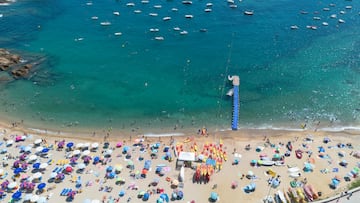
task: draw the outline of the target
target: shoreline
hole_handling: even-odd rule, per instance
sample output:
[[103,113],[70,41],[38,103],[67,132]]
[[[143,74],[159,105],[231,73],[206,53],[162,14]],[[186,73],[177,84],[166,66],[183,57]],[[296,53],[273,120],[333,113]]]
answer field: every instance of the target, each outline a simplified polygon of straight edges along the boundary
[[[329,156],[334,158],[331,165],[326,160],[322,160],[315,155],[316,167],[312,173],[306,173],[302,171],[303,175],[298,179],[306,177],[313,186],[323,194],[321,199],[334,196],[346,190],[349,183],[342,181],[341,185],[335,190],[330,189],[326,184],[335,175],[343,176],[357,164],[356,159],[352,158],[350,149],[345,149],[346,158],[349,162],[349,167],[344,169],[338,166],[337,149],[330,150],[330,146],[340,143],[352,143],[355,150],[359,150],[359,142],[360,130],[350,129],[352,130],[333,132],[309,129],[300,130],[280,129],[248,129],[242,128],[237,131],[223,131],[211,132],[204,136],[193,133],[142,134],[129,136],[122,134],[115,137],[112,133],[108,136],[103,137],[98,135],[90,136],[75,133],[46,131],[19,126],[11,128],[11,124],[0,123],[0,127],[3,131],[0,135],[3,139],[13,139],[18,135],[24,134],[28,135],[27,143],[33,143],[36,139],[41,138],[49,144],[56,143],[62,140],[76,144],[81,143],[91,143],[98,142],[100,147],[108,141],[117,155],[112,156],[115,162],[109,165],[120,163],[126,164],[126,159],[120,156],[122,148],[116,149],[116,143],[120,142],[127,145],[134,143],[137,138],[144,138],[144,144],[161,143],[161,146],[177,146],[169,144],[173,141],[187,145],[197,142],[199,147],[208,143],[224,143],[223,148],[228,155],[228,160],[224,162],[223,168],[214,174],[209,184],[197,184],[192,181],[193,170],[187,168],[184,191],[186,198],[178,202],[188,202],[193,199],[197,202],[207,202],[208,196],[212,191],[216,191],[221,197],[221,202],[231,202],[234,198],[239,201],[248,201],[255,202],[261,200],[267,193],[268,189],[266,171],[270,167],[253,167],[248,164],[253,159],[258,157],[260,153],[255,150],[256,146],[265,146],[263,153],[273,154],[275,148],[264,145],[269,141],[281,147],[283,153],[286,147],[279,144],[292,141],[295,149],[312,150],[317,155],[317,146],[323,146],[323,137],[328,137],[332,140],[326,149]],[[78,193],[75,202],[82,202],[86,199],[98,199],[98,187],[102,188],[102,184],[109,185],[115,189],[115,193],[103,193],[106,198],[117,197],[116,193],[124,187],[117,185],[109,178],[106,183],[101,181],[93,186],[84,188],[81,193]],[[175,178],[179,175],[177,170],[173,170],[163,177],[159,177],[152,171],[147,178],[136,182],[136,179],[131,179],[130,172],[125,169],[119,175],[130,182],[135,181],[141,189],[150,189],[147,182],[155,178],[160,179],[160,187],[165,188],[167,193],[171,191],[165,177]],[[281,190],[286,187],[292,179],[287,172],[289,165],[301,167],[308,158],[298,159],[293,154],[290,158],[286,158],[286,166],[272,166],[282,177]],[[250,180],[240,178],[240,174],[252,170],[259,178],[255,180],[258,188],[252,195],[241,192],[243,187],[250,183]],[[150,154],[133,151],[133,157],[142,156],[153,161],[155,165],[164,164],[175,168],[175,162],[169,163],[162,159],[151,159]],[[47,183],[58,187],[52,192],[46,191],[43,195],[52,193],[57,194],[61,193],[61,187],[71,187],[67,181],[71,181],[72,177],[80,174],[74,172],[71,176],[67,177],[64,185]],[[52,157],[55,161],[64,159],[64,151],[53,150]],[[320,173],[321,169],[329,167],[339,167],[339,173],[332,173],[326,174]],[[104,175],[104,166],[89,164],[87,167]],[[126,190],[126,198],[131,197],[136,201],[137,191]],[[81,175],[84,181],[93,179],[93,174],[83,173]],[[232,165],[233,160],[239,158],[234,154],[241,154],[240,166]],[[234,180],[238,181],[239,189],[227,189]],[[56,195],[48,202],[59,202],[63,201],[62,197]],[[140,170],[143,163],[134,159],[135,164]],[[251,144],[252,150],[245,149],[246,144]],[[194,190],[201,191],[201,194],[191,194]],[[218,185],[217,189],[210,188],[214,183]],[[309,137],[313,139],[312,143],[305,140]],[[311,148],[303,148],[304,142]],[[51,169],[44,176],[50,175]],[[150,201],[156,198],[155,193]],[[91,151],[92,155],[97,154]]]

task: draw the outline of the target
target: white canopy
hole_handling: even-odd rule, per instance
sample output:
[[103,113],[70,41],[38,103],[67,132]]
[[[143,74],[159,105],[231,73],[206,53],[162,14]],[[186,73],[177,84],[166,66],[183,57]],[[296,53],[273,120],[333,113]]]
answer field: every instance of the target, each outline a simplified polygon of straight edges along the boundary
[[81,153],[80,150],[75,150],[75,152],[74,150],[72,154],[75,155],[79,155]]
[[11,189],[15,188],[17,186],[17,182],[11,182],[10,184],[9,182],[8,188]]
[[44,162],[45,163],[41,163],[39,167],[41,169],[46,169],[48,167],[48,163]]
[[78,143],[77,145],[76,143],[76,148],[79,149],[83,148],[84,144],[82,143]]
[[38,201],[40,197],[37,195],[33,195],[30,200],[32,202],[37,202]]
[[185,161],[195,161],[195,153],[193,152],[180,152],[178,159],[178,160]]

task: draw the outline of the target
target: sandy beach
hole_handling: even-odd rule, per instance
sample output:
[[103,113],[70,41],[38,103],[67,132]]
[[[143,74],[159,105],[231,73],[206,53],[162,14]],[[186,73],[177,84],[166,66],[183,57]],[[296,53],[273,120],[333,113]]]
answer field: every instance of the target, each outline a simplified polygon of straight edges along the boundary
[[[2,201],[35,202],[141,202],[166,202],[167,197],[174,202],[212,202],[211,196],[217,196],[217,202],[229,203],[234,202],[262,202],[266,196],[274,197],[277,192],[287,193],[290,187],[296,193],[298,187],[304,192],[303,187],[310,185],[316,193],[314,198],[321,199],[346,191],[349,184],[354,181],[359,165],[359,160],[354,156],[359,152],[360,132],[356,131],[331,132],[310,130],[296,131],[272,130],[245,130],[217,132],[207,132],[202,135],[196,132],[179,136],[160,137],[139,135],[135,137],[116,135],[101,137],[90,135],[86,136],[67,133],[58,135],[42,133],[4,124],[0,126],[2,172],[1,170]],[[192,168],[176,169],[177,156],[181,154],[181,151],[193,153],[197,161],[192,163]],[[295,150],[302,150],[302,158],[296,158]],[[336,176],[336,189],[330,186]],[[196,176],[199,169],[200,177]],[[303,194],[298,194],[300,199]]]

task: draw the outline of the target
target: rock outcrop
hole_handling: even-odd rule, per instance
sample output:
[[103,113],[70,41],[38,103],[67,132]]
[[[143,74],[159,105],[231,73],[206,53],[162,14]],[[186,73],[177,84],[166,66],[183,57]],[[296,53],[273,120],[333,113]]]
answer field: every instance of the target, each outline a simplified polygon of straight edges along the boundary
[[10,53],[8,50],[4,49],[0,49],[0,70],[3,71],[8,71],[15,79],[22,78],[28,76],[29,73],[32,68],[32,64],[25,64],[21,61],[21,57],[19,55]]

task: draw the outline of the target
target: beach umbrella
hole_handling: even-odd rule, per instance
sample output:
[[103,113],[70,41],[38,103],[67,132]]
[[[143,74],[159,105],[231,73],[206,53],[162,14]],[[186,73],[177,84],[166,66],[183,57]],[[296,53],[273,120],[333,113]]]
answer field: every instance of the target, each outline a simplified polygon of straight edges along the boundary
[[90,153],[90,151],[88,150],[86,150],[82,152],[83,157],[84,156],[88,156]]
[[82,152],[79,150],[74,150],[72,153],[73,156],[76,156],[80,154]]
[[16,160],[15,162],[14,160],[13,166],[14,168],[18,168],[19,167],[21,162],[19,161],[21,160]]
[[84,143],[83,146],[83,150],[85,150],[89,149],[90,145],[90,143],[86,142],[88,143]]
[[113,169],[113,167],[112,166],[108,166],[106,169],[107,172],[111,172]]
[[87,166],[83,163],[81,163],[77,166],[78,168],[78,169],[82,170],[83,169]]
[[36,162],[38,163],[34,163],[33,166],[34,169],[39,169],[41,164],[42,163]]
[[95,164],[96,163],[100,161],[100,157],[99,156],[95,156],[93,160]]
[[99,144],[99,143],[96,142],[91,144],[91,148],[94,149],[98,148]]
[[124,146],[123,151],[123,153],[127,153],[130,149],[130,147],[128,146]]
[[[160,198],[162,198],[165,202],[169,202],[169,198],[167,194],[166,193],[162,193],[160,196]],[[144,195],[145,196],[147,193]]]
[[45,163],[41,163],[39,167],[41,169],[46,169],[48,167],[48,163],[44,162]]
[[46,183],[41,183],[36,187],[40,190],[42,190],[46,187]]
[[52,178],[50,179],[56,178],[57,174],[56,172],[52,172],[49,177]]
[[22,180],[27,179],[29,176],[26,174],[22,174],[21,177]]
[[147,201],[149,199],[150,195],[149,193],[146,193],[144,194],[142,199],[144,200],[142,201]]
[[23,139],[22,136],[16,136],[15,138],[15,142],[19,142],[24,140]]
[[180,189],[177,193],[177,199],[179,200],[183,199],[184,194],[183,193]]
[[218,200],[218,194],[215,192],[211,192],[210,197],[211,200],[216,201]]
[[30,201],[35,203],[36,202],[38,201],[40,197],[37,195],[33,195],[30,200]]
[[77,150],[78,149],[82,149],[83,147],[83,143],[79,143],[77,144],[76,145]]
[[21,198],[22,193],[20,191],[16,191],[12,196],[13,199],[17,199],[16,200]]
[[31,176],[35,179],[40,179],[42,177],[42,173],[40,172],[38,172],[34,174]]
[[125,191],[124,190],[120,190],[119,195],[121,197],[125,195]]
[[57,148],[63,148],[65,144],[65,143],[64,139],[63,141],[60,141],[57,146],[59,147]]
[[7,147],[11,146],[14,142],[13,140],[8,140],[7,142],[6,140],[6,145]]
[[123,143],[121,142],[117,142],[116,147],[118,148],[122,147]]
[[27,155],[28,154],[21,154],[19,157],[20,160],[23,161],[26,159]]
[[171,183],[173,186],[178,186],[179,182],[177,179],[173,179]]
[[124,167],[120,164],[116,164],[118,165],[115,165],[115,171],[120,172],[123,168]]
[[156,202],[159,203],[163,203],[165,201],[163,199],[159,197]]
[[40,146],[35,149],[36,153],[40,153],[44,148],[45,147]]
[[29,201],[31,201],[31,197],[32,199],[33,194],[26,194],[24,198],[24,202]]
[[49,152],[50,149],[48,148],[43,148],[41,152],[41,153],[45,154]]
[[69,173],[73,171],[71,170],[73,170],[71,166],[67,166],[65,169],[66,172]]
[[1,177],[4,173],[4,169],[0,168],[0,175]]
[[34,154],[29,156],[29,161],[34,161],[38,158],[37,155]]
[[14,171],[13,171],[15,175],[17,175],[23,171],[22,168],[15,168]]
[[38,140],[37,138],[34,142],[35,145],[37,145],[41,144],[43,140],[40,138]]
[[46,203],[47,201],[46,197],[42,196],[40,196],[38,201],[36,202],[39,203]]
[[90,162],[92,158],[89,156],[85,156],[83,159],[84,163],[86,163],[86,164]]
[[63,180],[65,177],[66,176],[62,173],[58,173],[60,174],[57,174],[55,178],[59,180]]
[[104,156],[111,156],[111,155],[113,151],[114,150],[108,149],[104,152]]
[[66,144],[67,149],[68,148],[72,148],[74,145],[74,143],[72,142],[70,142]]
[[70,159],[70,163],[75,164],[77,163],[75,162],[79,159],[76,157],[71,157]]
[[24,152],[30,152],[31,150],[31,146],[27,146],[24,148]]
[[72,191],[68,193],[68,197],[71,197],[69,198],[74,199],[75,195],[76,195],[76,191]]
[[9,189],[13,189],[17,186],[17,182],[12,182],[8,184],[7,187]]

